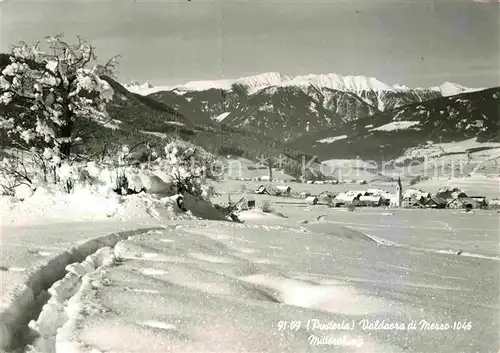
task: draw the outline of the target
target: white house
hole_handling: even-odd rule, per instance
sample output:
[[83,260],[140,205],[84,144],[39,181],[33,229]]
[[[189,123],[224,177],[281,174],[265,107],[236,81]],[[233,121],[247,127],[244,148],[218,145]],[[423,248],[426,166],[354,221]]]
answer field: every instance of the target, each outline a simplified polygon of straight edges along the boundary
[[424,205],[426,199],[423,197],[418,197],[420,198],[415,197],[405,196],[402,201],[402,207],[407,208],[422,208],[426,207]]
[[269,195],[271,194],[269,190],[268,190],[266,186],[262,185],[260,185],[255,191],[256,194],[265,194]]
[[255,208],[255,199],[249,196],[245,196],[239,200],[235,205],[236,206],[238,210],[242,211],[243,210],[247,210]]
[[456,199],[466,198],[468,197],[467,194],[462,191],[456,191],[451,193],[451,198]]
[[431,197],[431,194],[428,192],[423,191],[419,189],[406,189],[402,194],[403,199],[406,198],[411,198],[419,200],[423,199],[421,198],[427,199]]
[[500,199],[491,199],[490,201],[489,199],[488,205],[493,208],[500,208]]
[[356,200],[359,200],[359,195],[343,193],[341,193],[337,195],[334,200],[343,202],[344,203],[352,203]]
[[407,189],[402,193],[403,197],[412,197],[420,194],[421,192],[421,190],[417,189],[409,188],[411,189]]
[[335,195],[328,191],[322,191],[318,196],[319,200],[325,201],[329,201],[335,198]]
[[346,192],[347,195],[352,196],[358,196],[356,197],[363,196],[367,196],[370,194],[367,191],[363,190],[350,190]]
[[308,204],[315,205],[318,203],[318,198],[314,196],[310,196],[305,199],[305,200]]
[[301,191],[299,194],[300,199],[301,198],[305,198],[304,199],[312,195],[310,193],[305,191]]
[[390,200],[392,198],[392,194],[391,193],[386,191],[386,192],[383,193],[379,196],[381,196],[386,200]]
[[360,196],[359,200],[366,204],[368,206],[379,206],[382,204],[383,200],[384,199],[380,196]]
[[283,194],[290,194],[291,190],[291,187],[289,186],[283,185],[279,185],[278,187],[277,185],[275,189],[280,193]]

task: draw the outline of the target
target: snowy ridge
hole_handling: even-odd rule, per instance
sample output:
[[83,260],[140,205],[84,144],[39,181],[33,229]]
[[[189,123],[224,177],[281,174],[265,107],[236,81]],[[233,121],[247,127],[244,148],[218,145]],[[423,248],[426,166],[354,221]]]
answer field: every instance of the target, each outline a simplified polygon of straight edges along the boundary
[[291,80],[291,78],[278,72],[271,72],[262,74],[245,77],[237,79],[231,79],[207,81],[192,81],[180,86],[174,87],[180,91],[196,91],[205,90],[213,88],[226,90],[230,90],[233,84],[240,84],[252,89],[258,89],[267,87],[280,85]]
[[289,85],[307,85],[311,84],[316,86],[329,88],[344,91],[358,92],[365,91],[395,91],[395,88],[388,85],[380,81],[373,77],[357,76],[343,76],[333,73],[328,74],[316,75],[312,74],[303,76],[298,76],[289,81]]
[[468,88],[458,84],[447,82],[446,82],[441,85],[437,87],[431,87],[431,90],[437,91],[439,92],[445,97],[451,96],[463,93],[469,93],[482,90],[485,88]]
[[153,88],[154,86],[148,82],[146,82],[142,84],[138,81],[135,80],[123,85],[124,87],[129,88],[133,88],[146,89]]
[[132,81],[132,82],[126,84],[122,84],[127,90],[133,93],[139,94],[142,95],[149,95],[149,94],[161,91],[168,91],[172,89],[172,87],[166,86],[155,86],[151,84],[148,82],[146,82],[142,84],[140,82],[136,81]]
[[275,72],[271,72],[262,74],[235,79],[208,80],[200,81],[191,81],[182,85],[166,86],[153,86],[148,83],[141,84],[136,81],[124,85],[128,90],[134,93],[145,95],[151,94],[157,92],[175,90],[179,93],[190,91],[201,91],[211,89],[217,89],[230,90],[233,84],[241,84],[253,89],[263,88],[271,86],[280,85],[284,82],[290,81],[291,77]]
[[398,84],[390,85],[380,81],[374,77],[360,76],[343,76],[335,73],[299,75],[294,77],[277,72],[266,73],[233,79],[191,81],[181,85],[165,86],[153,86],[148,83],[141,84],[136,81],[123,85],[132,92],[145,95],[161,91],[175,90],[179,93],[193,91],[201,91],[211,89],[231,90],[232,84],[241,84],[248,88],[250,93],[254,93],[260,89],[272,86],[307,86],[311,85],[322,88],[328,88],[346,92],[353,92],[357,93],[366,91],[370,91],[379,93],[384,92],[402,92],[431,90],[440,92],[444,96],[448,96],[468,92],[481,90],[484,88],[467,88],[458,84],[446,82],[439,86],[428,88],[411,88],[407,86]]

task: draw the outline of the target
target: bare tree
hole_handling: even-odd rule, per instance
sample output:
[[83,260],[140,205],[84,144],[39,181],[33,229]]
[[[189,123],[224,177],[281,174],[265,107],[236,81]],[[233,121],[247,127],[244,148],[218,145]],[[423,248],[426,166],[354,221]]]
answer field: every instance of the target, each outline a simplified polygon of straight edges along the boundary
[[272,154],[271,153],[268,153],[264,154],[260,154],[262,155],[258,158],[260,166],[261,165],[267,167],[269,175],[269,179],[270,183],[273,179],[272,176],[273,176],[274,158]]

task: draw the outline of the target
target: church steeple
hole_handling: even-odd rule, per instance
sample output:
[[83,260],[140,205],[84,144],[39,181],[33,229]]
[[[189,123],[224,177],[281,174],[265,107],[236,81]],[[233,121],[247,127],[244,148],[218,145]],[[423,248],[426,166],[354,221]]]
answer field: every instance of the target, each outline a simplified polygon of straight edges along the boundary
[[396,205],[397,207],[401,207],[402,206],[402,202],[403,196],[402,198],[403,190],[400,177],[398,177],[398,180],[396,188]]

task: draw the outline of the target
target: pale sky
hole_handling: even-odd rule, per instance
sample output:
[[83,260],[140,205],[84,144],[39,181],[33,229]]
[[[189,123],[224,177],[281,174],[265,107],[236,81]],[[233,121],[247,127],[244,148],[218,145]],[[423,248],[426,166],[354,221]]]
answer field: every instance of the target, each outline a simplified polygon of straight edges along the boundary
[[327,0],[320,1],[266,0],[237,1],[233,0],[151,1],[42,1],[0,0],[0,50],[5,51],[19,40],[30,41],[39,40],[48,35],[64,33],[67,41],[73,40],[75,35],[82,35],[96,46],[99,57],[104,60],[115,54],[122,54],[118,76],[123,81],[148,81],[156,85],[172,85],[194,80],[233,78],[273,71],[291,75],[318,73],[330,73],[371,76],[389,84],[403,84],[414,87],[426,87],[449,81],[472,87],[500,86],[499,2],[480,3],[473,0]]

